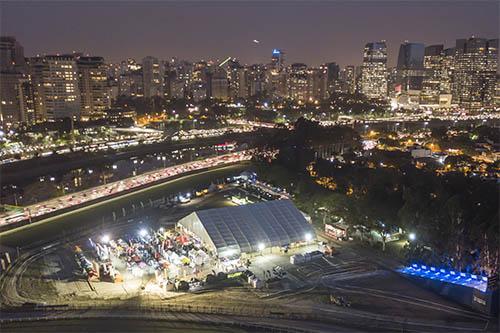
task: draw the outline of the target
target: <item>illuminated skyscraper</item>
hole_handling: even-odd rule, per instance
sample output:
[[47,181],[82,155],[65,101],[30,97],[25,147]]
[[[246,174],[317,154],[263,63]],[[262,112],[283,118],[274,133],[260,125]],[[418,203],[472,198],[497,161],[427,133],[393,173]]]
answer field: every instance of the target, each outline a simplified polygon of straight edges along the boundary
[[107,68],[102,57],[78,57],[77,61],[79,85],[81,96],[81,119],[86,120],[104,118],[105,114],[105,111],[111,107],[109,92],[109,88],[107,82]]
[[126,61],[122,61],[120,68],[120,73],[118,85],[118,94],[125,96],[142,97],[144,89],[143,88],[143,79],[142,66],[133,59],[127,59]]
[[2,127],[8,128],[15,125],[24,120],[24,116],[20,107],[20,84],[26,80],[26,65],[23,48],[14,37],[1,36],[0,39],[0,120]]
[[307,100],[309,96],[309,80],[308,76],[307,65],[302,63],[295,63],[290,66],[290,70],[288,82],[289,98],[299,101],[303,102]]
[[355,67],[351,65],[349,65],[344,68],[339,74],[339,79],[341,83],[341,91],[347,93],[354,94],[356,90],[356,78]]
[[481,108],[493,108],[495,92],[497,64],[498,58],[498,39],[487,40],[489,39],[471,37],[468,39],[458,39],[456,42],[454,80],[453,85],[454,99],[462,107],[469,110],[477,110]]
[[361,92],[369,98],[386,98],[387,94],[387,49],[385,41],[380,41],[382,42],[367,43],[364,49],[363,64],[361,70]]
[[422,90],[422,85],[424,73],[424,51],[425,47],[424,44],[418,43],[414,43],[404,42],[400,47],[397,66],[398,80],[401,85],[402,91],[418,90]]
[[248,97],[247,72],[246,68],[239,63],[239,62],[233,59],[228,62],[227,76],[228,74],[230,98],[234,99],[239,98],[244,98]]
[[328,70],[326,65],[323,65],[318,68],[308,68],[307,73],[308,77],[307,98],[309,102],[313,102],[320,101],[328,97],[327,84],[327,80]]
[[268,91],[272,96],[277,97],[285,97],[288,95],[287,86],[287,70],[285,66],[284,52],[279,49],[273,49],[272,53],[271,62],[267,69],[266,78]]
[[248,84],[248,92],[249,96],[254,96],[262,93],[267,90],[266,73],[266,67],[260,64],[256,64],[249,67],[247,72]]
[[142,65],[143,80],[144,92],[144,97],[148,98],[156,96],[163,96],[163,69],[158,59],[150,56],[143,58]]
[[34,89],[35,107],[35,112],[37,116],[37,120],[51,120],[65,118],[79,118],[80,114],[80,95],[77,64],[73,55],[51,55],[42,57],[32,58],[30,66],[32,80]]
[[219,66],[211,76],[210,92],[210,96],[215,99],[226,101],[229,99],[229,84],[227,74],[227,72]]
[[339,65],[334,62],[330,62],[330,63],[325,64],[327,71],[327,88],[329,93],[340,90],[339,77],[340,69]]
[[424,63],[424,67],[425,73],[421,95],[420,104],[429,107],[450,108],[452,100],[451,91],[451,81],[454,68],[454,49],[444,49],[443,45],[433,45],[425,48]]
[[439,104],[439,96],[441,92],[441,80],[443,68],[444,49],[442,45],[433,45],[425,48],[424,61],[425,76],[423,81],[423,85],[421,97],[421,104],[428,105],[435,105]]
[[273,49],[272,54],[271,63],[271,67],[279,72],[283,70],[285,66],[284,59],[284,53],[282,50],[278,49]]

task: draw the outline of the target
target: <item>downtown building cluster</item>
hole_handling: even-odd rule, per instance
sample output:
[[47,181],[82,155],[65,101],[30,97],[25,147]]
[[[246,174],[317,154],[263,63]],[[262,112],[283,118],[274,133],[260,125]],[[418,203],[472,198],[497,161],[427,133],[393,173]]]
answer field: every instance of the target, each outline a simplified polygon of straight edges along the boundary
[[350,65],[342,68],[334,62],[327,63],[314,67],[301,63],[286,64],[283,50],[273,49],[269,63],[248,65],[241,64],[237,59],[230,57],[222,61],[202,61],[192,62],[174,58],[166,60],[148,56],[139,61],[130,59],[117,63],[106,63],[102,57],[86,56],[76,53],[65,55],[48,55],[26,58],[21,45],[12,37],[1,37],[0,51],[1,55],[0,91],[1,95],[1,123],[4,128],[25,124],[68,118],[86,121],[104,118],[117,98],[144,98],[185,99],[196,103],[208,99],[224,102],[240,101],[256,96],[279,100],[290,100],[299,104],[318,103],[334,96],[338,93],[355,94],[390,104],[395,109],[439,109],[461,108],[471,112],[496,108],[499,104],[497,68],[498,52],[498,39],[491,40],[480,38],[458,39],[454,48],[446,48],[442,45],[426,46],[420,43],[403,43],[400,48],[396,67],[390,68],[387,63],[388,55],[386,41],[367,43],[363,51],[363,63],[359,66]]
[[404,42],[400,47],[396,67],[388,69],[387,62],[387,47],[385,41],[370,43],[366,44],[363,57],[363,63],[357,70],[357,90],[369,98],[389,100],[393,108],[422,109],[443,109],[458,108],[468,111],[490,110],[499,106],[499,82],[497,73],[498,51],[498,39],[472,38],[466,39],[457,39],[455,47],[447,48],[442,45],[434,45],[426,46],[421,43]]
[[333,86],[339,78],[339,67],[334,63],[328,64],[315,68],[311,68],[306,65],[298,62],[285,67],[284,54],[281,50],[275,49],[272,54],[270,63],[266,64],[243,65],[237,59],[229,57],[221,62],[205,61],[191,62],[174,58],[168,61],[162,61],[153,57],[146,57],[140,62],[130,59],[124,61],[119,64],[110,66],[111,77],[118,89],[118,95],[136,97],[164,97],[168,99],[188,99],[197,102],[210,98],[225,102],[263,95],[278,98],[288,98],[301,102],[321,100],[328,97],[329,88]]
[[103,117],[111,105],[110,91],[108,83],[107,67],[102,57],[91,57],[76,53],[65,55],[48,55],[25,58],[23,48],[14,37],[1,37],[0,44],[1,71],[0,76],[1,110],[0,116],[3,127],[11,127],[20,123],[31,124],[38,122],[67,118],[86,120],[94,119]]

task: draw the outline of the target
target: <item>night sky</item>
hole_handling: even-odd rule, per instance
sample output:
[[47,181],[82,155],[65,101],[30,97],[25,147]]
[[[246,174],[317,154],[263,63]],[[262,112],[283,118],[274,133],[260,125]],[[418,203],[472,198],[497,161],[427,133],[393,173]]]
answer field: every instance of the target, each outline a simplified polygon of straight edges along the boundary
[[[378,1],[272,2],[147,2],[143,1],[127,2],[1,2],[1,34],[15,36],[24,47],[26,56],[47,53],[60,53],[76,51],[103,56],[110,62],[132,57],[138,59],[150,54],[161,59],[168,59],[173,56],[187,60],[210,59],[222,59],[228,56],[236,57],[244,63],[268,62],[272,48],[282,48],[286,53],[286,62],[304,62],[311,65],[334,61],[343,66],[349,64],[361,64],[362,50],[366,42],[385,39],[389,47],[389,64],[395,64],[400,43],[406,40],[428,44],[443,43],[447,46],[454,46],[455,39],[473,36],[497,38],[499,18],[497,1],[449,1],[436,3],[429,1],[396,1],[382,2]],[[253,43],[254,39],[260,40],[260,44]]]

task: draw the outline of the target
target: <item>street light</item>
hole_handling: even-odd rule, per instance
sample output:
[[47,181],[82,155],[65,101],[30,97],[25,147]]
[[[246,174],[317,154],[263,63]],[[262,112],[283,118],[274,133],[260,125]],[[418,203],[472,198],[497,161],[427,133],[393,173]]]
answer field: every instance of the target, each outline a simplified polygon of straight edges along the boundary
[[257,247],[259,251],[263,251],[265,248],[265,244],[263,243],[258,243]]
[[308,242],[312,240],[312,235],[311,233],[307,233],[306,232],[305,237],[306,242]]
[[416,234],[412,232],[412,233],[409,234],[408,237],[410,241],[412,241],[416,240]]

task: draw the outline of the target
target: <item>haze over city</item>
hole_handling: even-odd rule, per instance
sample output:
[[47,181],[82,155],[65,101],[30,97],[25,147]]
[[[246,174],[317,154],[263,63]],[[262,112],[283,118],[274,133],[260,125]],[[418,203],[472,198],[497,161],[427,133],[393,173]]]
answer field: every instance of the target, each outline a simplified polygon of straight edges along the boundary
[[248,64],[259,63],[266,60],[271,49],[279,48],[285,51],[290,62],[301,62],[313,65],[334,61],[343,66],[361,64],[362,58],[359,51],[365,43],[375,40],[386,40],[388,45],[389,65],[395,65],[399,44],[406,40],[428,44],[443,44],[452,47],[456,39],[474,35],[494,38],[498,33],[498,3],[494,1],[338,1],[286,2],[282,1],[260,2],[172,2],[123,2],[118,6],[115,1],[93,2],[64,2],[14,1],[1,3],[1,31],[3,35],[14,35],[24,44],[27,55],[64,53],[73,51],[101,55],[111,62],[128,58],[142,58],[148,55],[164,58],[175,57],[191,60],[222,60],[229,56],[235,57]]

